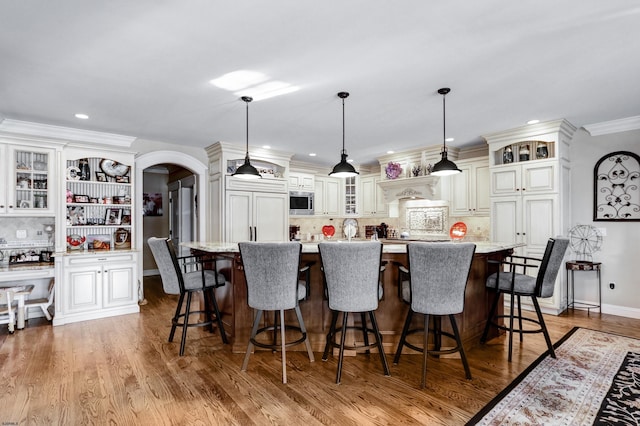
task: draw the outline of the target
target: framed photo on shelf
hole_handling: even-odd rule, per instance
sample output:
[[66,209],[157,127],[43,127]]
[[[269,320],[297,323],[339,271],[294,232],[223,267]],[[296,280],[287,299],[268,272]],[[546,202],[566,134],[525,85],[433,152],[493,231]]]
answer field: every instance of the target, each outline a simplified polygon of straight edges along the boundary
[[121,220],[121,225],[131,225],[131,211],[125,209],[123,212]]
[[96,179],[98,182],[108,182],[108,181],[106,173],[100,171],[95,171]]
[[108,208],[106,209],[105,218],[105,225],[121,225],[122,217],[122,209],[116,208]]
[[116,183],[130,183],[129,177],[128,175],[126,176],[115,176],[115,179]]
[[87,235],[88,250],[110,250],[111,246],[111,239],[109,235]]
[[90,201],[90,200],[89,196],[85,195],[75,194],[73,198],[75,204],[76,203],[89,203]]

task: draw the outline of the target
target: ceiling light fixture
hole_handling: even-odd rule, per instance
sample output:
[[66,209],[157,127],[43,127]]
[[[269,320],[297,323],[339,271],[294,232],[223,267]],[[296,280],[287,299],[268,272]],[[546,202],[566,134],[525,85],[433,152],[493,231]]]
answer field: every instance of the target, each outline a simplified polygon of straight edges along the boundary
[[85,119],[83,120],[89,119],[89,116],[86,114],[82,113],[79,113],[75,114],[75,117],[79,119]]
[[231,175],[239,178],[248,179],[258,179],[262,177],[255,167],[250,164],[249,151],[249,110],[248,105],[253,99],[248,96],[244,96],[240,99],[246,103],[246,152],[244,164],[236,169],[237,170]]
[[349,96],[349,92],[340,92],[336,95],[342,99],[342,122],[343,126],[342,133],[342,142],[341,161],[336,165],[334,167],[329,176],[338,177],[351,177],[355,176],[359,174],[352,165],[347,162],[347,155],[345,147],[345,116],[344,111],[345,99]]
[[446,144],[447,139],[446,136],[446,110],[445,99],[446,95],[450,92],[450,88],[442,88],[438,90],[438,93],[442,95],[443,103],[443,148],[441,152],[441,160],[435,164],[432,170],[431,174],[437,176],[446,176],[462,172],[453,161],[448,160],[448,156]]

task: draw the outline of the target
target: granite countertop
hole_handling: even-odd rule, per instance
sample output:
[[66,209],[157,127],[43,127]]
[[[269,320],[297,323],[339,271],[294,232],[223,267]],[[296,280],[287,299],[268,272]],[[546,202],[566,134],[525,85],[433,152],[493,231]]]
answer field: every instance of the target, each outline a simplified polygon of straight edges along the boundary
[[[181,246],[202,251],[222,253],[227,252],[239,252],[237,243],[211,242],[186,242],[180,244]],[[516,248],[525,245],[522,243],[508,243],[483,241],[485,242],[474,242],[476,245],[476,253],[490,253],[503,250]],[[406,244],[416,241],[392,240],[387,241],[381,241],[383,244],[383,253],[406,253]],[[318,243],[312,243],[302,242],[302,253],[318,253]],[[350,243],[346,240],[331,240],[337,243]]]

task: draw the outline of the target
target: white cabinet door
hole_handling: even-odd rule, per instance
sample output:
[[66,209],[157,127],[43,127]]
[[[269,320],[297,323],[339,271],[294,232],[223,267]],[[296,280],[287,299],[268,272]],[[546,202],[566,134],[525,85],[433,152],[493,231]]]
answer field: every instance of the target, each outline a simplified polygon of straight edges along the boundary
[[226,242],[253,241],[253,225],[252,221],[253,215],[253,193],[242,191],[226,191],[226,212],[225,216],[226,227],[225,225]]
[[491,196],[510,195],[521,193],[524,195],[528,194],[556,192],[558,176],[556,171],[557,167],[556,163],[548,161],[532,161],[531,163],[496,167],[491,172]]
[[512,196],[508,197],[501,197],[492,199],[491,217],[492,241],[497,242],[522,242],[522,210],[521,197],[517,196]]
[[315,215],[334,216],[341,216],[340,202],[341,198],[341,193],[340,189],[341,181],[335,178],[323,178],[316,177],[315,182],[315,198],[314,196],[315,207],[314,211]]
[[291,190],[310,191],[314,191],[315,185],[315,179],[314,175],[310,174],[302,173],[289,173],[289,189]]
[[450,177],[450,216],[488,216],[491,210],[490,197],[490,175],[489,171],[488,160],[484,159],[483,160],[466,163],[459,161],[458,166],[463,172]]
[[512,195],[519,193],[522,186],[521,183],[521,165],[512,165],[510,166],[504,166],[496,167],[491,173],[491,196]]
[[254,214],[253,219],[254,227],[254,237],[256,241],[267,242],[279,242],[288,240],[288,194],[254,193]]
[[137,295],[134,277],[134,272],[135,264],[115,265],[104,264],[105,268],[102,273],[104,294],[103,297],[103,307],[112,307],[132,304],[136,303]]
[[69,268],[65,274],[65,282],[66,296],[65,305],[63,309],[65,314],[71,314],[80,312],[93,311],[97,310],[101,308],[102,269],[101,264],[96,266],[89,266]]
[[360,196],[362,208],[360,213],[364,216],[382,216],[384,217],[388,215],[388,208],[384,198],[384,193],[382,189],[378,184],[378,183],[381,178],[378,176],[368,176],[360,179]]

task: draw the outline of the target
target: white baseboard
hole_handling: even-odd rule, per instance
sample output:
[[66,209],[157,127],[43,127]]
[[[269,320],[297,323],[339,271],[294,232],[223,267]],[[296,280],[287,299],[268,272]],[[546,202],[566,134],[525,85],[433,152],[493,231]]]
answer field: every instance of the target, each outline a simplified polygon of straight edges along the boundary
[[[607,314],[637,319],[640,319],[640,309],[628,307],[606,304],[602,304],[602,313]],[[557,315],[565,311],[563,308],[558,310],[546,307],[541,305],[541,311],[545,314]],[[535,310],[532,305],[523,302],[522,309],[533,311]],[[596,304],[597,302],[575,300],[576,303],[581,303]],[[509,302],[505,298],[505,303],[504,308],[506,312],[509,308]],[[578,306],[574,309],[581,310],[586,310],[586,308],[582,308]],[[591,308],[591,311],[598,313],[597,308]]]
[[143,271],[143,275],[144,277],[151,276],[160,275],[160,273],[158,269],[153,269],[151,270],[145,270]]

